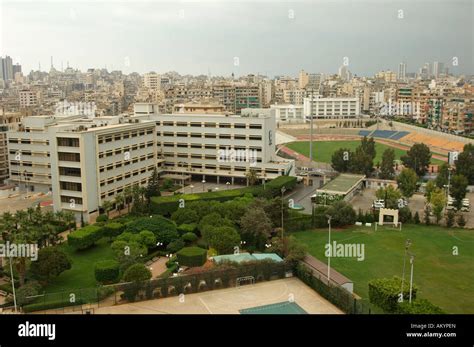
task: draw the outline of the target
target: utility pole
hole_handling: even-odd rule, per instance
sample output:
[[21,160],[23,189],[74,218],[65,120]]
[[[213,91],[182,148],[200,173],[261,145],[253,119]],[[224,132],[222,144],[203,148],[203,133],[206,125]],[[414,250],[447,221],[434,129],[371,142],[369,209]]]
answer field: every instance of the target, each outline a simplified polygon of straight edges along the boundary
[[13,272],[12,260],[11,256],[9,257],[10,267],[11,279],[12,287],[14,302],[15,313],[17,313],[17,312],[16,293]]
[[329,286],[330,280],[330,263],[332,252],[333,251],[331,247],[331,222],[332,216],[328,215],[325,216],[328,218],[328,243],[330,252],[328,258],[328,270],[327,274],[328,284]]
[[405,251],[403,265],[402,281],[401,290],[401,301],[403,302],[404,281],[405,279],[406,259],[406,257],[408,253],[408,250],[411,245],[411,240],[409,239],[407,239],[405,243]]
[[282,199],[281,206],[281,226],[282,232],[281,237],[283,243],[284,231],[284,203],[283,196],[287,188],[283,187],[281,189],[281,201]]
[[312,164],[313,158],[313,97],[314,99],[313,92],[314,92],[312,88],[311,90],[310,102],[309,106],[310,110],[309,111],[311,119],[310,120],[310,149],[309,154],[310,158],[310,164]]
[[412,295],[413,281],[413,277],[414,261],[415,255],[411,253],[410,258],[411,269],[410,282],[409,300],[409,303],[413,302],[412,301]]

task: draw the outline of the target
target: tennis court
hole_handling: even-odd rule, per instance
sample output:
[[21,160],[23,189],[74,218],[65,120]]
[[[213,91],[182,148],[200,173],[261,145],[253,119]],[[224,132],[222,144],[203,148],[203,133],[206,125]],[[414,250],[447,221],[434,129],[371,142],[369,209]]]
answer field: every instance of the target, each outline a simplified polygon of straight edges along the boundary
[[95,309],[95,314],[242,314],[292,314],[296,313],[321,314],[342,314],[343,312],[325,299],[297,278],[288,278],[230,288],[216,290],[165,298],[98,308]]
[[284,302],[273,304],[256,307],[253,308],[243,309],[239,311],[242,314],[307,314],[307,312],[294,302],[288,301]]

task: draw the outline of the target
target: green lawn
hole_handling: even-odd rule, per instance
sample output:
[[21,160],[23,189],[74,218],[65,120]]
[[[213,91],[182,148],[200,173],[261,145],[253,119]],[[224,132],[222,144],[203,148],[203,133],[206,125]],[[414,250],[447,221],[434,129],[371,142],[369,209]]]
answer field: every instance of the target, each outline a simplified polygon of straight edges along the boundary
[[[404,244],[406,239],[411,239],[413,243],[410,250],[415,254],[414,273],[414,282],[419,288],[418,295],[431,301],[449,313],[474,313],[474,230],[450,229],[432,226],[405,225],[402,232],[387,227],[376,232],[372,228],[360,227],[354,227],[344,230],[335,230],[332,234],[332,240],[341,243],[360,243],[365,245],[365,260],[359,261],[355,258],[331,258],[331,266],[346,276],[354,282],[354,291],[364,299],[368,299],[368,282],[373,279],[402,275],[403,265]],[[328,235],[327,230],[297,232],[293,234],[297,239],[308,246],[308,251],[320,260],[325,261],[324,248]],[[452,255],[454,246],[458,247],[459,255]]]
[[[353,151],[360,145],[360,141],[313,141],[313,160],[318,162],[331,163],[332,154],[339,148],[347,148]],[[383,152],[388,148],[392,148],[395,152],[395,158],[397,159],[406,154],[405,150],[392,147],[377,142],[375,143],[376,153],[374,164],[381,161]],[[309,141],[299,141],[286,144],[287,147],[299,153],[309,157]],[[442,164],[442,161],[436,159],[432,159],[432,164]]]
[[94,247],[81,251],[75,251],[65,243],[60,246],[68,255],[72,261],[72,268],[64,272],[59,276],[51,281],[44,290],[48,293],[67,291],[73,291],[80,288],[92,288],[97,286],[94,273],[95,263],[102,260],[114,259],[114,255],[107,240],[102,238]]

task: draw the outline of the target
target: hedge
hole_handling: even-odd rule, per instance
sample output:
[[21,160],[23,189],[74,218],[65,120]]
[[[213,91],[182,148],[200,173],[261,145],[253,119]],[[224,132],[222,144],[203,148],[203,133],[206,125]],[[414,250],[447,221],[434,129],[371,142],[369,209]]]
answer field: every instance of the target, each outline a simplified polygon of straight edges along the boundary
[[68,243],[73,249],[77,250],[81,250],[86,249],[92,246],[95,242],[99,240],[104,236],[103,232],[103,228],[94,225],[90,225],[73,232],[68,235]]
[[37,311],[53,309],[60,308],[64,308],[64,307],[81,305],[85,303],[82,299],[77,300],[74,302],[70,302],[70,300],[66,300],[62,299],[64,300],[59,300],[46,302],[36,303],[30,304],[23,306],[23,312],[26,313]]
[[104,236],[109,237],[111,238],[116,237],[122,233],[125,229],[125,227],[123,224],[115,222],[110,222],[106,224],[105,224],[103,228],[104,230]]
[[119,268],[119,263],[114,260],[104,260],[96,263],[95,266],[95,279],[99,282],[103,284],[114,283],[118,281],[120,273]]
[[182,236],[183,235],[189,233],[196,233],[198,227],[197,223],[193,223],[191,224],[183,224],[179,225],[177,229],[179,234]]
[[417,299],[412,301],[412,303],[405,301],[398,305],[397,313],[402,314],[445,314],[445,312],[439,307],[433,304],[429,301],[425,299]]
[[163,215],[169,215],[178,209],[180,200],[188,201],[207,200],[213,200],[222,202],[244,196],[245,194],[249,193],[256,197],[266,197],[271,198],[281,194],[280,190],[283,186],[288,190],[293,189],[297,182],[296,177],[290,176],[280,176],[266,184],[265,188],[261,185],[236,189],[190,194],[167,196],[158,196],[152,197],[150,206],[152,213]]
[[179,265],[191,267],[195,267],[202,266],[206,262],[207,258],[207,250],[199,247],[185,247],[176,253],[177,255],[177,260]]
[[[369,298],[371,303],[378,306],[388,313],[392,313],[397,312],[401,290],[402,279],[395,276],[390,279],[385,278],[372,280],[368,283],[369,289]],[[409,281],[405,281],[403,296],[404,300],[408,300],[409,296]],[[413,285],[412,292],[412,300],[416,299],[417,287]]]

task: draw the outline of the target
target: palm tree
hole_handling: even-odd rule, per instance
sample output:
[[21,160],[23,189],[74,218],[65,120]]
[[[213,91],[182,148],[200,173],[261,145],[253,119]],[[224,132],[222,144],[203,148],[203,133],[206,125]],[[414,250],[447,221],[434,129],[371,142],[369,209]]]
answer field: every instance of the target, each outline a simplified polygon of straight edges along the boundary
[[109,200],[104,200],[102,204],[102,208],[107,216],[108,217],[109,217],[109,213],[111,209],[112,211],[113,206],[112,202]]
[[121,206],[122,208],[125,200],[125,198],[123,194],[124,193],[120,193],[116,195],[114,201],[116,205],[116,209],[118,210],[120,216],[121,212]]
[[251,168],[245,175],[247,179],[248,185],[254,185],[257,183],[259,176],[258,172],[254,169]]
[[126,205],[127,205],[127,210],[129,214],[130,212],[130,206],[132,198],[132,187],[130,186],[126,186],[128,187],[125,187],[123,192]]

